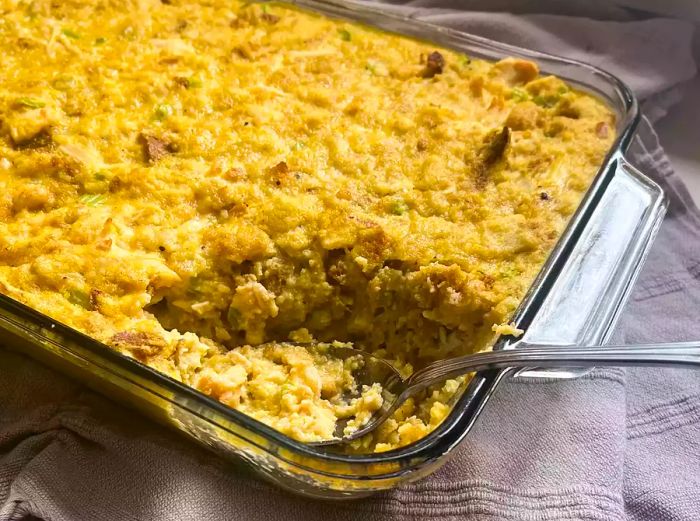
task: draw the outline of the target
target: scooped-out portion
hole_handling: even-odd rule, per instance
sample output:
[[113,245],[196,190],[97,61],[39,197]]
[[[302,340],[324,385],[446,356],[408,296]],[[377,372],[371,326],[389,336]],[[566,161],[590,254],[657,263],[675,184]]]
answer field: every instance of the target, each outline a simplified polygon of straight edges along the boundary
[[[349,364],[283,342],[349,342],[393,363],[406,375],[430,362],[489,348],[500,334],[518,334],[509,320],[579,203],[615,138],[615,116],[602,101],[540,71],[535,63],[513,57],[492,63],[430,44],[275,3],[260,4],[230,0],[187,1],[127,0],[96,2],[34,0],[3,5],[0,40],[4,74],[0,76],[0,291],[301,441],[320,441],[332,436],[337,418],[355,418],[348,428],[360,427],[382,403],[380,385],[357,389]],[[391,450],[422,438],[444,419],[460,382],[454,380],[405,403],[388,422],[347,449],[362,452]]]

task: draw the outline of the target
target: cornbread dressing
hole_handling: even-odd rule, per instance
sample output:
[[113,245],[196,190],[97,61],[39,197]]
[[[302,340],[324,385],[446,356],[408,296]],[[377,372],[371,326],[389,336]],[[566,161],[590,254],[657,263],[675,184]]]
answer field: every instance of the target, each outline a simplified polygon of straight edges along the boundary
[[[554,77],[541,75],[535,63],[513,58],[491,63],[423,42],[324,17],[282,4],[250,4],[233,0],[183,1],[174,0],[0,1],[0,291],[301,441],[330,439],[337,419],[354,417],[357,428],[382,404],[379,386],[356,389],[362,396],[347,404],[340,398],[355,386],[351,364],[282,344],[257,347],[265,341],[349,341],[396,364],[406,375],[429,362],[489,348],[499,334],[518,334],[508,321],[578,205],[614,139],[615,117],[604,103]],[[352,451],[384,451],[423,437],[444,419],[461,382],[452,380],[403,405],[381,429],[355,442]]]

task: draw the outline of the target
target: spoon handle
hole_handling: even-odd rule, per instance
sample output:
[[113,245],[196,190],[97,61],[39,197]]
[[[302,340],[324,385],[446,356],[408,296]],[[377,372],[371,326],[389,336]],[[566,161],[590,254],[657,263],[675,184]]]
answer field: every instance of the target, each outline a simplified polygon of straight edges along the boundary
[[407,380],[406,385],[416,392],[438,382],[472,372],[498,369],[530,367],[534,368],[620,366],[661,366],[695,368],[700,368],[700,342],[667,343],[620,346],[590,346],[582,347],[567,345],[536,345],[521,342],[513,349],[476,353],[434,363],[416,372]]

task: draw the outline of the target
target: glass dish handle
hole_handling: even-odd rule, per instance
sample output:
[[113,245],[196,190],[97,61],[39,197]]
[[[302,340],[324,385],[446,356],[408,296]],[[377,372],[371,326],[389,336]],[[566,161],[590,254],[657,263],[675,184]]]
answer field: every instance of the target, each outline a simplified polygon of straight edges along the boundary
[[[522,341],[529,344],[552,344],[589,345],[604,344],[608,340],[663,218],[668,203],[661,188],[629,163],[620,152],[611,158],[609,176],[604,180],[611,184],[595,206],[575,247],[570,253],[567,265],[547,295],[539,312],[527,329]],[[517,377],[546,377],[573,378],[585,374],[589,369],[573,368],[557,369],[536,369],[520,372]]]

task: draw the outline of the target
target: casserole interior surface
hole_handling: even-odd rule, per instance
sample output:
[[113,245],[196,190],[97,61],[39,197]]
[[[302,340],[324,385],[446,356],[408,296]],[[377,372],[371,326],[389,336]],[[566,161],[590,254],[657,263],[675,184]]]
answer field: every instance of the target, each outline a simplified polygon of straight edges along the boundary
[[[272,340],[360,341],[359,346],[396,362],[406,372],[431,361],[489,347],[499,333],[514,333],[508,321],[579,202],[615,137],[613,114],[599,99],[572,89],[556,77],[541,77],[534,63],[513,58],[491,64],[429,44],[300,11],[280,4],[260,5],[219,0],[204,3],[147,1],[4,3],[0,31],[3,74],[0,79],[0,285],[1,291],[304,442],[328,438],[338,416],[371,413],[382,401],[376,387],[348,407],[338,397],[355,384],[345,364],[279,345],[263,349],[251,346]],[[420,439],[444,418],[458,383],[452,380],[416,402],[410,400],[380,431],[356,443],[354,451],[386,450]]]

